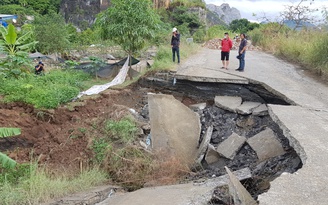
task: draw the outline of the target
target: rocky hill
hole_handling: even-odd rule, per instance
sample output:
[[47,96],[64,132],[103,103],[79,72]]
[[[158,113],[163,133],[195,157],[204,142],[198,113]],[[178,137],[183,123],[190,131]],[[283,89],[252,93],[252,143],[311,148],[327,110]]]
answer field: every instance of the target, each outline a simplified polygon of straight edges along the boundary
[[[102,11],[106,9],[110,6],[110,0],[95,0],[91,1],[87,0],[62,0],[60,6],[60,11],[63,15],[66,21],[71,23],[77,26],[82,29],[87,28],[94,23],[97,14]],[[219,24],[229,24],[233,20],[241,18],[240,12],[235,8],[231,7],[226,2],[220,6],[218,6],[211,4],[206,4],[207,12],[201,8],[191,8],[189,12],[194,12],[198,13],[201,19],[205,20],[205,15],[209,26]],[[153,0],[154,8],[160,8],[162,7],[167,8],[171,2],[168,0]]]
[[237,19],[241,19],[241,16],[240,11],[233,7],[230,7],[229,4],[225,3],[220,6],[217,6],[213,4],[207,4],[206,7],[209,11],[208,18],[210,24],[220,24],[220,21],[224,22],[226,24],[230,24],[233,20]]

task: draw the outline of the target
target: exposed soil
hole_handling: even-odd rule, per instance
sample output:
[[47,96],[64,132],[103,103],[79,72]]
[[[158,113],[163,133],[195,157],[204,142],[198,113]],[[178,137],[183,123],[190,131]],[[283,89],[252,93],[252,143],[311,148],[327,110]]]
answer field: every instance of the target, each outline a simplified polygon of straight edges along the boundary
[[46,165],[54,170],[60,169],[73,171],[89,165],[91,159],[93,154],[90,147],[91,143],[91,139],[88,135],[88,130],[93,128],[96,129],[96,125],[108,119],[118,119],[128,112],[127,108],[132,108],[136,110],[141,109],[146,102],[145,97],[149,89],[139,89],[136,87],[132,87],[122,90],[109,90],[104,92],[100,95],[89,97],[84,97],[77,102],[73,102],[54,110],[38,110],[29,105],[21,103],[0,104],[1,111],[0,114],[0,123],[1,127],[14,127],[21,128],[21,136],[0,139],[0,151],[7,153],[13,159],[21,163],[28,162],[32,159]]

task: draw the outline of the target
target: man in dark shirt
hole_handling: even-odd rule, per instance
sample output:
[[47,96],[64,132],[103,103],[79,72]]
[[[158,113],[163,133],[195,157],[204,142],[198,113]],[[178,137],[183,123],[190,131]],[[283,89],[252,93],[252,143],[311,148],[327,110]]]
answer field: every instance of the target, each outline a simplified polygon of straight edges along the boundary
[[44,65],[41,61],[38,63],[39,64],[35,66],[35,74],[38,75],[43,74],[44,70]]
[[240,42],[238,54],[240,54],[236,57],[239,59],[239,68],[235,70],[238,71],[243,72],[245,67],[245,56],[247,45],[247,41],[245,37],[245,34],[240,34],[241,42]]
[[8,25],[6,21],[1,18],[3,17],[0,17],[0,25],[4,26],[6,29]]
[[180,43],[180,34],[178,32],[177,28],[173,28],[172,36],[171,41],[172,52],[173,58],[173,62],[175,62],[175,54],[177,55],[178,63],[180,63],[179,47]]

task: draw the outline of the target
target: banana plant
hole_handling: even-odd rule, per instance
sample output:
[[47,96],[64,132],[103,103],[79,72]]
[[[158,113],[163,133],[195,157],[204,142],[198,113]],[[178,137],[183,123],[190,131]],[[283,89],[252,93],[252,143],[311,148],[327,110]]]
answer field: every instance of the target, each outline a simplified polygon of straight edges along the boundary
[[[17,162],[6,155],[4,153],[0,152],[0,162],[3,168],[14,168],[16,166]],[[4,127],[0,128],[0,138],[2,138],[14,136],[19,135],[21,134],[21,130],[18,128],[2,128]]]
[[0,65],[5,70],[16,77],[22,73],[25,73],[29,71],[31,67],[31,61],[28,57],[28,52],[34,48],[38,41],[31,41],[32,31],[30,31],[19,37],[18,36],[15,27],[10,23],[7,29],[1,25],[0,28],[0,52],[7,55],[6,59],[3,60]]

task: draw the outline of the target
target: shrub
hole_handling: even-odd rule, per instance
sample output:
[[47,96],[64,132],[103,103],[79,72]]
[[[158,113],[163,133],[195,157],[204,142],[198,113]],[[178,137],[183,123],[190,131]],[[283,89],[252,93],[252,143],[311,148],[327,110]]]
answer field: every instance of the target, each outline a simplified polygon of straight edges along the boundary
[[105,126],[105,131],[111,135],[114,139],[118,140],[124,144],[133,142],[135,140],[137,128],[134,121],[131,117],[126,117],[118,121],[110,120],[106,121]]

